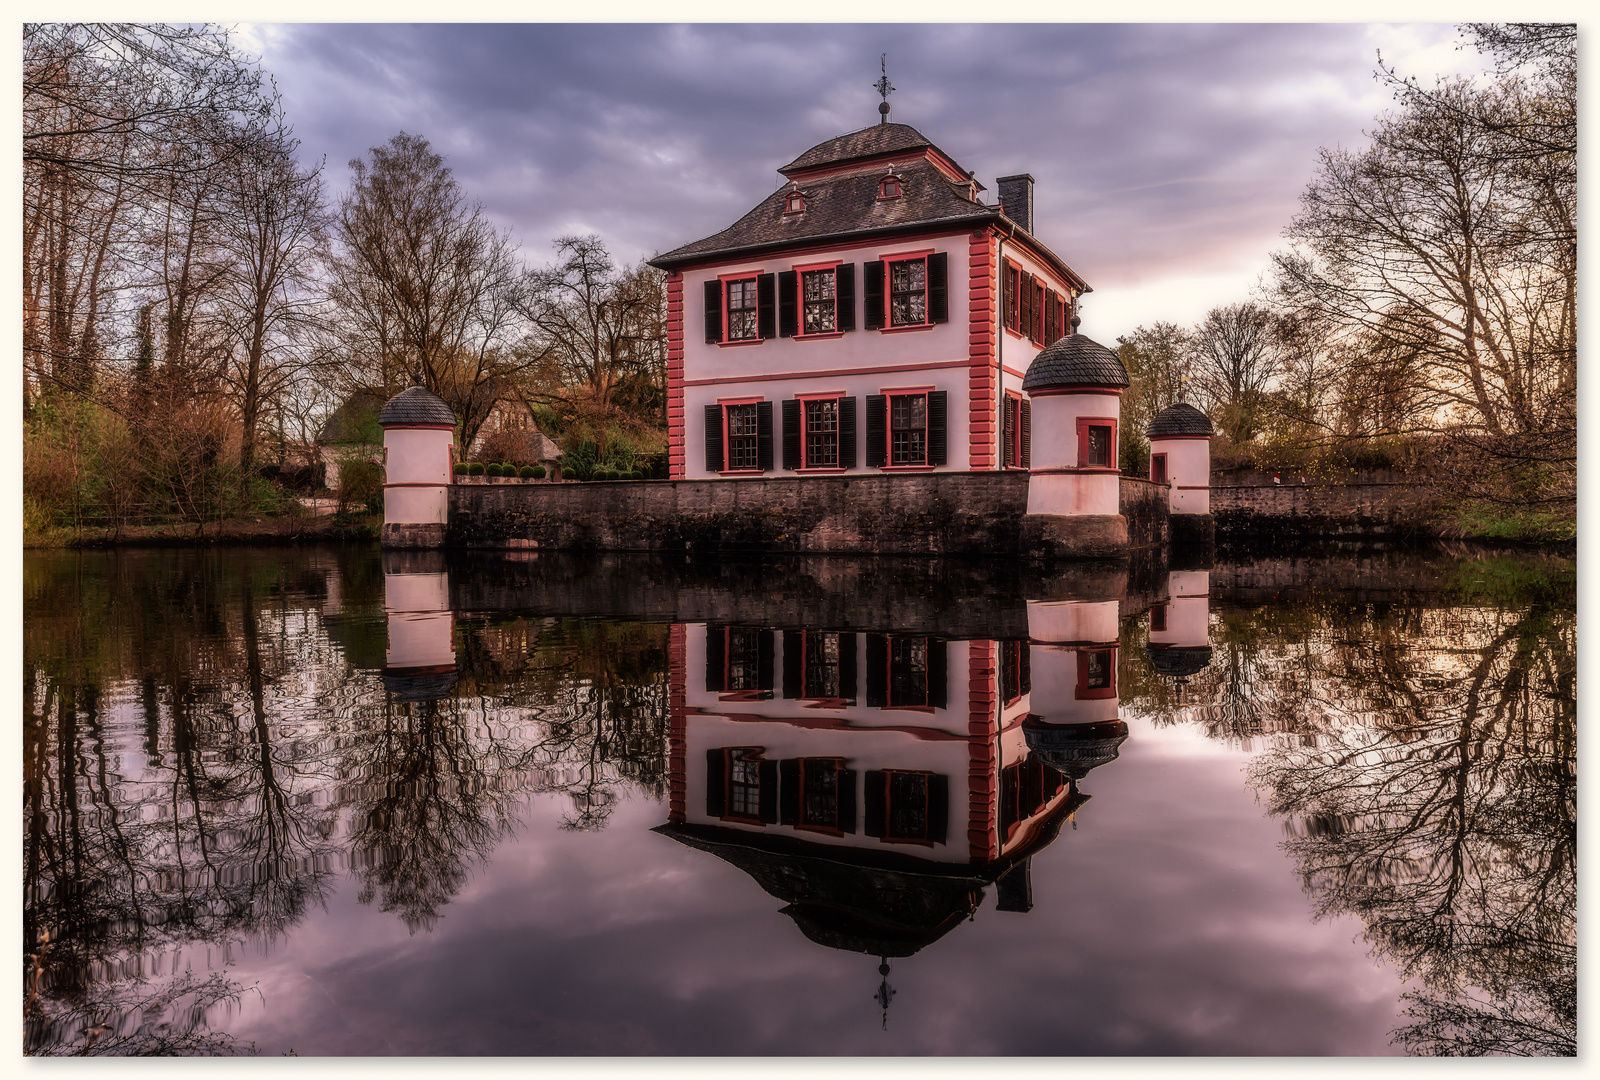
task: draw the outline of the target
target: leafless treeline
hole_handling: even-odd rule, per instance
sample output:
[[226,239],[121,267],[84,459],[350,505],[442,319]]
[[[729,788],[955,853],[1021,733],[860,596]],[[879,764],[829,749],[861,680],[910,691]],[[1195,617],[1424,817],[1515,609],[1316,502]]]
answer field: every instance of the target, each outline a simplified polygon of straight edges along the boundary
[[555,267],[529,270],[510,236],[492,224],[423,137],[402,133],[350,164],[353,182],[337,206],[328,206],[321,163],[306,162],[269,78],[218,29],[126,24],[30,24],[24,27],[23,397],[28,429],[24,479],[32,526],[121,518],[149,510],[188,521],[266,509],[257,470],[310,445],[321,419],[356,389],[396,392],[415,374],[455,407],[469,443],[497,398],[557,402],[580,396],[603,411],[628,381],[665,384],[664,300],[662,276],[647,267],[618,268],[597,236],[562,238]]
[[1233,443],[1329,444],[1419,435],[1471,463],[1451,475],[1481,498],[1524,506],[1570,507],[1575,497],[1576,357],[1576,30],[1569,24],[1467,25],[1463,35],[1496,63],[1494,74],[1441,81],[1431,88],[1380,67],[1397,107],[1377,120],[1365,150],[1324,150],[1296,217],[1284,232],[1291,246],[1274,256],[1275,275],[1258,300],[1216,308],[1194,329],[1158,323],[1122,339],[1122,355],[1136,376],[1133,420],[1152,414],[1183,394],[1206,409]]

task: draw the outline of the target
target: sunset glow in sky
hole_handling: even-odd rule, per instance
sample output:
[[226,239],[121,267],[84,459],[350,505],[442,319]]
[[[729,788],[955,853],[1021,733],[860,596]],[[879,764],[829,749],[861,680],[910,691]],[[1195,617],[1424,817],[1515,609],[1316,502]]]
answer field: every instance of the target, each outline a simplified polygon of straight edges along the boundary
[[887,52],[894,121],[916,127],[986,184],[985,201],[996,202],[995,176],[1028,171],[1036,178],[1036,233],[1094,286],[1083,306],[1084,332],[1106,343],[1156,319],[1193,323],[1212,305],[1248,298],[1314,170],[1319,147],[1359,147],[1375,117],[1393,102],[1375,75],[1378,57],[1423,80],[1483,68],[1450,25],[536,25],[252,25],[239,27],[241,40],[275,77],[308,161],[325,158],[332,193],[348,184],[348,161],[403,130],[426,137],[446,158],[467,192],[513,233],[529,263],[546,262],[557,235],[596,232],[627,262],[719,232],[781,184],[776,169],[819,141],[875,123],[879,56]]

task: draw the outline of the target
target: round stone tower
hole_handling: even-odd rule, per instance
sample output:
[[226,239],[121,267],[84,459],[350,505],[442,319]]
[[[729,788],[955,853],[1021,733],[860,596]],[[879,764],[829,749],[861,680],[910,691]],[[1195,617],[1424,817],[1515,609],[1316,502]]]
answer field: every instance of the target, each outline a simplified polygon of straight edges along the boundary
[[1209,505],[1210,475],[1209,443],[1214,433],[1214,427],[1202,411],[1185,403],[1177,403],[1159,412],[1148,425],[1146,433],[1150,444],[1150,480],[1169,485],[1169,508],[1171,516],[1171,535],[1173,542],[1209,542],[1215,533]]
[[452,481],[455,417],[445,402],[417,383],[391,398],[380,413],[379,424],[384,433],[384,459],[385,465],[383,547],[434,548],[443,546],[448,518],[449,487]]
[[1115,352],[1077,332],[1079,318],[1072,319],[1073,332],[1040,351],[1029,365],[1022,388],[1031,400],[1031,466],[1024,534],[1027,539],[1069,546],[1082,555],[1118,555],[1127,551],[1128,527],[1120,511],[1119,445],[1120,397],[1130,380]]

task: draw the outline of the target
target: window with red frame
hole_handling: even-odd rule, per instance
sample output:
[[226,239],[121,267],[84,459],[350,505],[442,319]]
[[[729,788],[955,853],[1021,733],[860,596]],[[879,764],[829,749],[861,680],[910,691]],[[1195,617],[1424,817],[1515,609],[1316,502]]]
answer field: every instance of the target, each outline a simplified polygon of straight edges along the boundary
[[836,467],[839,463],[839,398],[828,398],[803,401],[805,420],[804,467]]
[[900,179],[892,174],[881,179],[878,197],[882,199],[899,198],[902,193],[902,187]]
[[1080,654],[1080,675],[1081,689],[1085,691],[1106,691],[1114,688],[1114,651],[1110,649],[1083,650]]
[[1168,483],[1167,462],[1167,453],[1152,454],[1150,479],[1156,483],[1164,484]]
[[727,470],[754,470],[759,468],[758,445],[759,440],[757,403],[726,405],[727,433]]
[[949,777],[921,770],[869,770],[864,777],[865,801],[865,833],[883,840],[929,844],[946,843],[950,802]]
[[706,627],[706,691],[730,696],[733,700],[765,700],[772,698],[773,680],[772,664],[775,647],[774,632],[766,629],[713,624]]
[[799,193],[791,193],[786,197],[785,206],[785,213],[798,213],[805,211],[805,198],[803,194]]
[[920,465],[928,462],[927,394],[889,395],[889,464],[894,465]]
[[1167,628],[1167,605],[1163,603],[1154,605],[1150,608],[1150,624],[1149,629],[1154,632],[1164,632]]
[[921,325],[927,324],[927,260],[923,258],[897,260],[888,264],[889,286],[889,323],[890,327]]
[[1115,460],[1115,421],[1108,418],[1078,418],[1079,467],[1112,467]]
[[725,282],[726,310],[726,341],[759,340],[759,316],[758,277],[753,277]]
[[758,746],[708,749],[706,756],[706,811],[708,817],[754,824],[777,823],[777,762],[763,759],[763,749]]
[[857,658],[856,635],[848,633],[805,631],[785,631],[783,642],[783,694],[786,699],[819,701],[840,705],[854,702],[857,694]]
[[943,639],[911,635],[867,635],[867,706],[877,708],[944,709],[948,701],[947,644]]
[[1061,773],[1035,756],[1031,755],[1024,760],[1002,770],[1000,797],[1000,822],[1003,840],[1010,840],[1022,823],[1040,812],[1067,784],[1066,777]]
[[799,759],[798,826],[804,828],[841,830],[840,810],[843,764],[839,759]]
[[837,329],[837,314],[836,271],[832,268],[802,272],[800,276],[802,299],[802,334],[832,333]]

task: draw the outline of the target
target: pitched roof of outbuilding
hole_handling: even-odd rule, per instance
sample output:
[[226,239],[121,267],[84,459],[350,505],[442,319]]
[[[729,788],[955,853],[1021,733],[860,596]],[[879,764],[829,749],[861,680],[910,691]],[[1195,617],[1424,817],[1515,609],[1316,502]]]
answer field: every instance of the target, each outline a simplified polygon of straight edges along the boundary
[[915,149],[933,148],[932,142],[910,125],[884,122],[824,141],[806,151],[793,161],[777,170],[786,175],[792,172],[825,165],[832,165],[877,155]]
[[357,389],[327,419],[315,441],[322,444],[357,443],[370,443],[379,441],[371,427],[373,419],[384,406],[384,397],[382,391],[373,389]]
[[[781,186],[729,228],[713,235],[658,256],[650,262],[660,266],[802,240],[813,240],[917,226],[973,225],[999,220],[1001,211],[966,197],[967,185],[954,181],[926,159],[918,158],[892,166],[901,181],[902,194],[895,198],[879,199],[879,183],[889,170],[887,164]],[[805,210],[795,213],[784,213],[787,196],[797,190],[805,196]]]
[[1146,435],[1150,438],[1184,435],[1214,435],[1214,427],[1204,413],[1192,405],[1179,402],[1158,412],[1147,427]]
[[1029,365],[1023,384],[1024,391],[1069,386],[1098,386],[1126,388],[1129,384],[1128,375],[1120,360],[1112,350],[1079,333],[1074,333],[1056,341],[1038,353]]
[[456,419],[450,408],[443,400],[421,386],[414,385],[400,392],[385,404],[379,418],[379,425],[383,427],[406,425],[455,425]]

